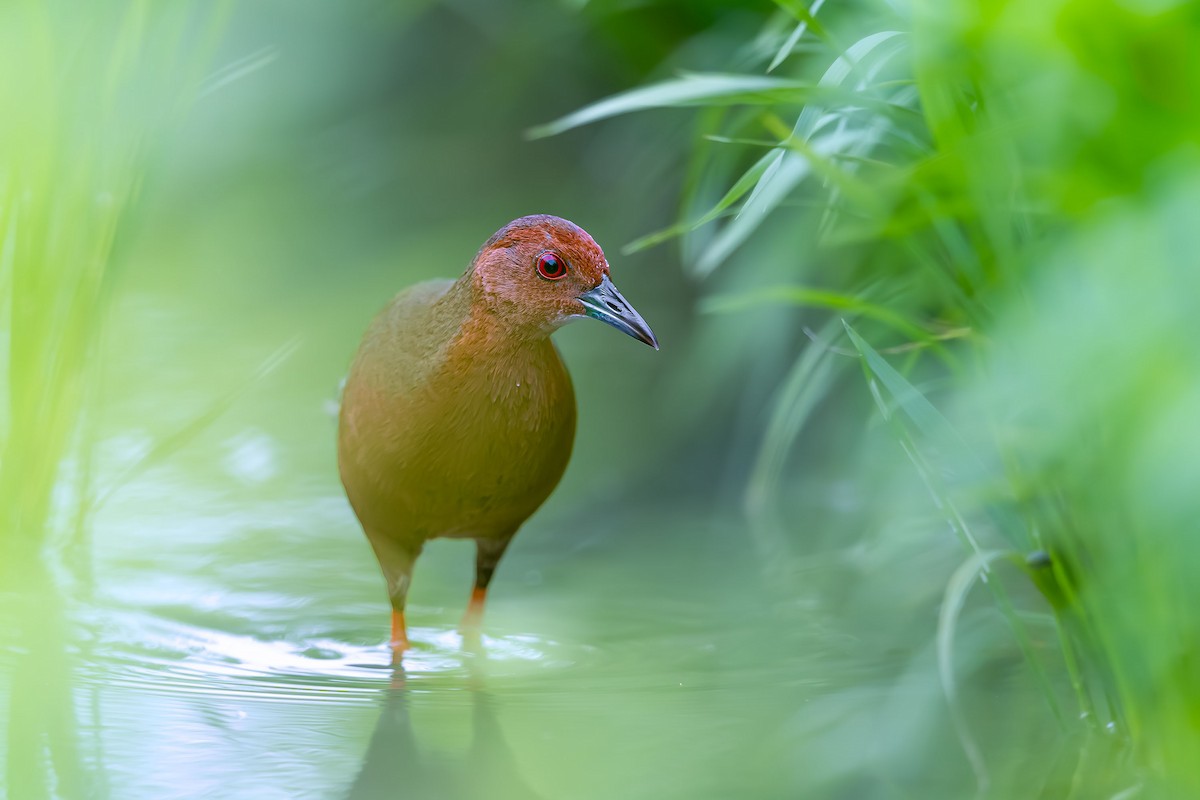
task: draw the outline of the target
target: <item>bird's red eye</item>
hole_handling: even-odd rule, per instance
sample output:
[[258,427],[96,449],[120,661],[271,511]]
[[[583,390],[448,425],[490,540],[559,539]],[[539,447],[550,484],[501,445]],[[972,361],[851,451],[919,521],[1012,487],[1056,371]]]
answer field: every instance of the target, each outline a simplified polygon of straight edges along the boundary
[[547,251],[540,254],[536,261],[536,268],[540,276],[549,280],[558,280],[564,277],[567,273],[567,266],[565,261],[558,255],[550,251]]

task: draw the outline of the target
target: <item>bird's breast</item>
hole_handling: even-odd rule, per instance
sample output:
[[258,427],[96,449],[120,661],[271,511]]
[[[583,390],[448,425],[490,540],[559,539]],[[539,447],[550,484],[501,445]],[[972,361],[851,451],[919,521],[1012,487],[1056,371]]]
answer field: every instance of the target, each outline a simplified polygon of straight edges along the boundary
[[352,453],[359,482],[370,485],[361,494],[371,496],[370,504],[387,516],[419,529],[422,537],[503,535],[512,531],[541,504],[557,484],[569,459],[575,431],[575,402],[569,374],[549,340],[523,350],[483,354],[449,348],[442,363],[414,385],[378,386],[346,412],[343,427],[354,428]]

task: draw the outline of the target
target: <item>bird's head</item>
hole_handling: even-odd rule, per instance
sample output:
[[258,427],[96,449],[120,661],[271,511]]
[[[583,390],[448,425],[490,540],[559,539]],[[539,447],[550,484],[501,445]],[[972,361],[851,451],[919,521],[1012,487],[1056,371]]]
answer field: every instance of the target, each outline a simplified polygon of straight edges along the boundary
[[609,266],[602,250],[587,232],[568,220],[548,215],[532,215],[512,221],[491,236],[476,255],[471,268],[472,279],[489,311],[503,318],[515,328],[550,331],[575,318],[586,316],[598,319],[657,349],[656,337],[637,311],[623,298],[609,278]]

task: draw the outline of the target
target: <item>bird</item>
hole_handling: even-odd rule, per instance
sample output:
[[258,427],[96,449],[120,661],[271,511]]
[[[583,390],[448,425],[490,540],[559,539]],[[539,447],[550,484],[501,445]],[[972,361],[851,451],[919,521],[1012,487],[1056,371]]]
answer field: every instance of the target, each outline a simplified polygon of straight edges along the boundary
[[648,324],[614,286],[603,250],[585,230],[564,218],[539,213],[508,222],[487,239],[459,278],[425,281],[403,290],[369,323],[345,380],[338,421],[337,460],[339,475],[350,504],[380,564],[392,610],[390,647],[397,659],[410,647],[404,614],[414,566],[427,540],[442,537],[475,540],[475,580],[463,620],[463,631],[479,631],[488,587],[498,564],[517,531],[551,494],[567,467],[575,436],[576,404],[571,378],[550,334],[579,317],[599,320],[658,350],[658,340]]

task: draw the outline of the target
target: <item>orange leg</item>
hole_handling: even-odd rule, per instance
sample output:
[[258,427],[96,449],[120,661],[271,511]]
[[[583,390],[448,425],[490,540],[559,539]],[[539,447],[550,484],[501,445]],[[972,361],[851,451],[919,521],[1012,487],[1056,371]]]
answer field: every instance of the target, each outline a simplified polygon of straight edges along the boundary
[[476,632],[480,631],[487,589],[476,586],[472,592],[461,626],[464,631]]
[[488,586],[497,564],[504,553],[511,538],[511,534],[503,538],[497,539],[490,538],[477,539],[476,578],[473,590],[460,629],[465,633],[471,633],[478,637],[482,624],[482,619]]
[[393,609],[391,620],[391,638],[389,643],[393,653],[393,661],[398,661],[404,651],[409,648],[409,642],[406,631],[404,613]]

